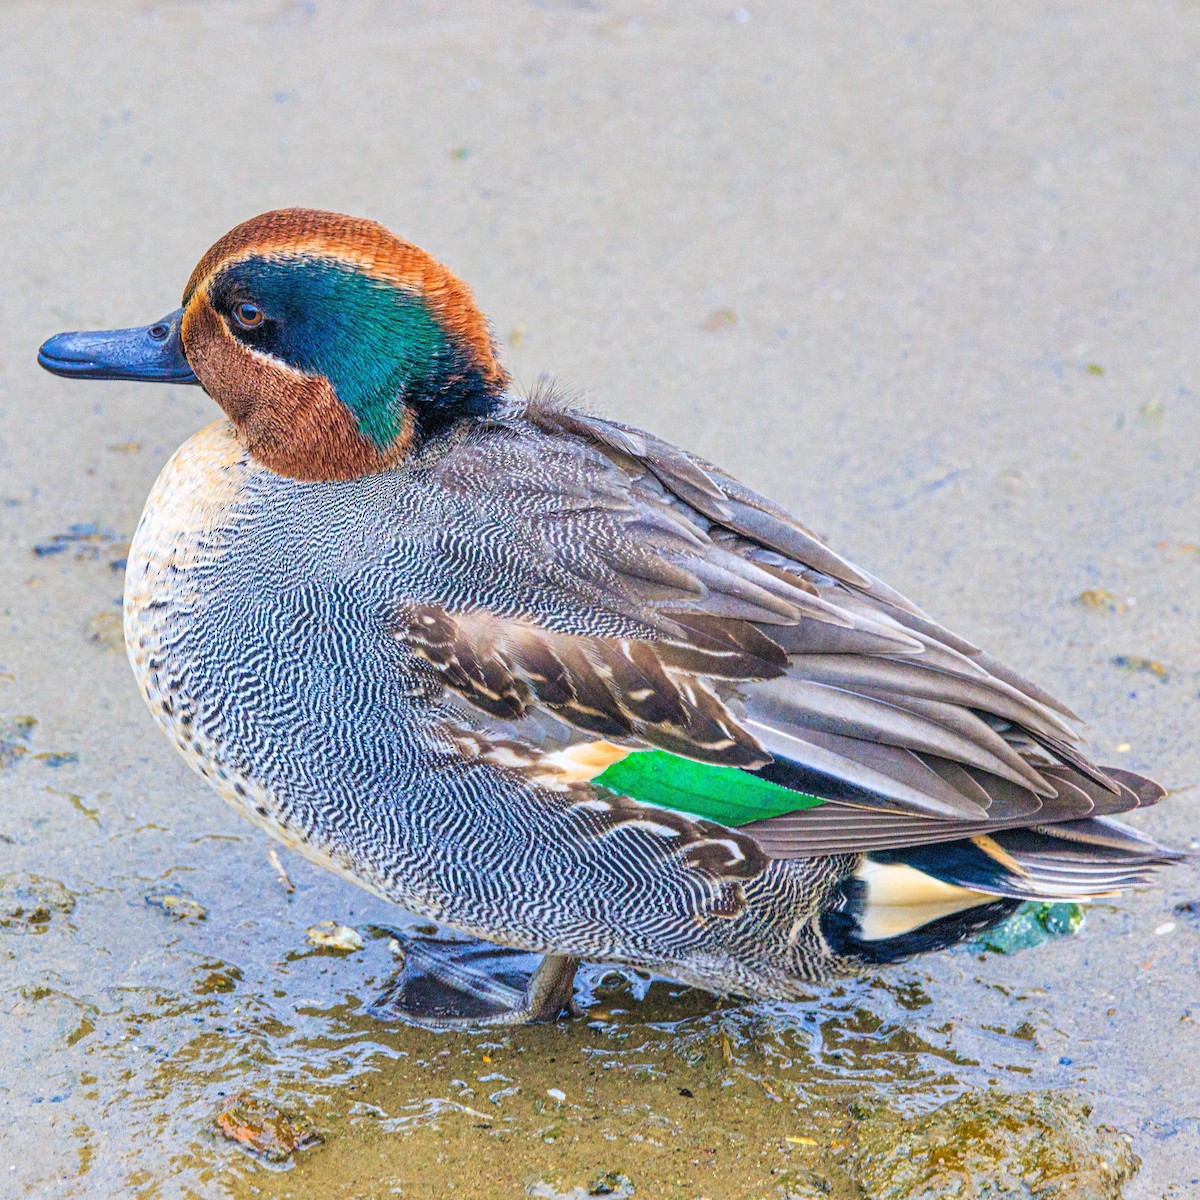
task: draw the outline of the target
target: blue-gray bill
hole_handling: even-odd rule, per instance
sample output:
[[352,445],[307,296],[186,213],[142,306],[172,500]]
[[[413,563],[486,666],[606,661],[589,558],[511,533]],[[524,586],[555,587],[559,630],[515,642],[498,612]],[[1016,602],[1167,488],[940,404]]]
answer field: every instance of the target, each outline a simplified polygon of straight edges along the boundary
[[149,326],[116,330],[65,332],[49,338],[39,349],[38,362],[45,369],[59,376],[88,379],[133,380],[190,384],[199,383],[185,356],[180,332],[182,309],[178,309]]

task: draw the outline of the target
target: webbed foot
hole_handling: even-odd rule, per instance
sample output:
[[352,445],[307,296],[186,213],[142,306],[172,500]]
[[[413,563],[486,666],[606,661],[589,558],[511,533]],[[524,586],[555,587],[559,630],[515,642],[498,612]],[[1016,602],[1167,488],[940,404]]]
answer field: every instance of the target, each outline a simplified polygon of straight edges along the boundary
[[475,940],[444,940],[406,936],[398,938],[405,961],[399,973],[368,1011],[379,1019],[407,1021],[429,1027],[444,1028],[518,1024],[555,1021],[565,1012],[581,1015],[573,1000],[573,983],[580,959],[562,955],[539,955]]

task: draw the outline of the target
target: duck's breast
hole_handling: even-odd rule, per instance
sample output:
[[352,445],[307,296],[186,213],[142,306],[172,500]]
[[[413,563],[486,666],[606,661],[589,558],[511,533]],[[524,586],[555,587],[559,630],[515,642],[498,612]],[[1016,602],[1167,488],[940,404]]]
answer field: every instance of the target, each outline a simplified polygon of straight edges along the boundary
[[378,562],[381,528],[389,527],[391,554],[400,552],[407,515],[402,481],[380,478],[339,483],[309,483],[282,478],[254,463],[225,421],[195,434],[168,462],[150,494],[131,547],[125,591],[125,637],[130,663],[153,716],[193,767],[247,816],[289,842],[329,843],[370,796],[396,795],[421,761],[424,733],[431,721],[427,675],[387,630],[401,564]]

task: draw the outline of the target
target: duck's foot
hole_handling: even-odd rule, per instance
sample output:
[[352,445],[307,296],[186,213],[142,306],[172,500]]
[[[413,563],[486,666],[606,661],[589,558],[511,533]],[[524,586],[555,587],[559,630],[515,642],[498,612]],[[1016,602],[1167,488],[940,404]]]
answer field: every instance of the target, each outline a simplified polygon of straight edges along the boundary
[[538,960],[538,955],[479,941],[447,941],[406,936],[400,941],[405,963],[397,976],[368,1011],[381,1020],[403,1020],[429,1027],[444,1028],[518,1024],[555,1021],[565,1012],[580,1015],[573,1001],[573,983],[580,959],[561,955],[548,955]]

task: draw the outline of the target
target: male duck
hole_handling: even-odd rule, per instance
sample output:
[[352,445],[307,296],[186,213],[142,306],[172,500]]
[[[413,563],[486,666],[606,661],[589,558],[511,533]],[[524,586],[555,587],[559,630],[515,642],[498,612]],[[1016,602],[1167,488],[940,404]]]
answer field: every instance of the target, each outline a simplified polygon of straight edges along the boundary
[[464,285],[428,255],[369,220],[292,208],[252,218],[216,242],[191,275],[179,310],[146,329],[60,334],[41,347],[40,364],[67,377],[198,382],[228,414],[177,450],[151,492],[128,557],[124,635],[137,680],[156,720],[193,767],[244,815],[302,853],[405,909],[477,938],[547,956],[522,992],[451,963],[409,1007],[428,1017],[505,1021],[554,1018],[567,1006],[580,959],[632,964],[714,992],[788,998],[809,982],[944,946],[1003,917],[1024,900],[1112,895],[1176,854],[1110,819],[1163,797],[1156,783],[1088,760],[1061,704],[844,559],[779,508],[711,465],[643,431],[513,391],[485,322]]

